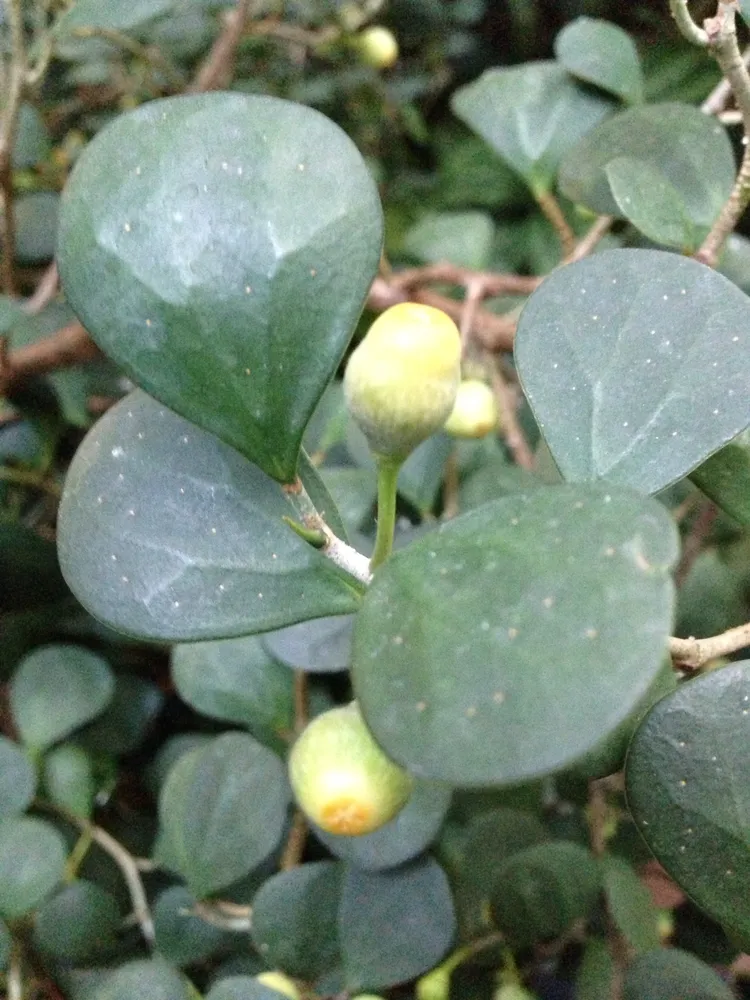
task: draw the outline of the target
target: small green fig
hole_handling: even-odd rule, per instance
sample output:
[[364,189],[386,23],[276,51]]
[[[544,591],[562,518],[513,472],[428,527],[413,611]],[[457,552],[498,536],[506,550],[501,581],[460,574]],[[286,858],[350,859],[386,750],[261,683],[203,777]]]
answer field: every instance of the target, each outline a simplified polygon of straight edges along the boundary
[[305,729],[293,747],[289,757],[290,782],[299,806],[310,819],[325,831],[333,834],[354,836],[368,834],[392,820],[408,801],[413,785],[411,777],[386,756],[375,741],[366,726],[356,703],[332,709],[316,717]]
[[386,69],[391,67],[397,62],[399,55],[398,41],[390,30],[382,26],[371,26],[360,32],[355,41],[355,45],[362,62],[375,69]]
[[461,343],[457,327],[445,313],[432,307],[414,303],[402,303],[388,309],[379,316],[349,359],[344,380],[345,395],[349,410],[365,435],[376,458],[392,462],[402,462],[422,441],[441,428],[453,408],[460,379]]
[[476,379],[465,379],[460,383],[453,408],[444,426],[444,430],[453,436],[463,438],[480,438],[485,436],[498,426],[498,411],[495,396],[491,388],[483,381]]
[[290,977],[279,971],[275,970],[258,974],[255,978],[261,984],[285,996],[290,1000],[302,1000],[300,991],[295,982]]

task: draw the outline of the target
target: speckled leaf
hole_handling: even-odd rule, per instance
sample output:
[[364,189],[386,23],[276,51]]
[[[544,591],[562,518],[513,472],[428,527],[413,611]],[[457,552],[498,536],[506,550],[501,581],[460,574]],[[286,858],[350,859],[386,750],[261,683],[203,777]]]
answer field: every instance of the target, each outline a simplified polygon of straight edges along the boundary
[[275,98],[234,93],[212,93],[153,101],[115,119],[84,151],[65,190],[57,258],[66,296],[93,338],[140,386],[184,416],[235,447],[275,479],[292,482],[304,428],[345,350],[378,264],[382,239],[382,214],[375,183],[355,146],[337,126],[315,110]]
[[597,212],[623,217],[623,213],[611,189],[606,170],[608,164],[620,157],[629,157],[644,162],[661,173],[682,198],[687,214],[697,229],[707,230],[716,218],[732,189],[735,177],[735,163],[730,142],[723,125],[689,104],[663,103],[629,109],[600,124],[567,153],[561,164],[559,181],[563,194]]
[[628,103],[640,103],[643,99],[643,74],[636,45],[628,33],[611,22],[587,17],[579,17],[567,25],[556,37],[554,47],[556,57],[569,72],[586,82],[597,86],[613,94]]
[[517,67],[488,70],[477,80],[456,91],[451,102],[455,114],[486,140],[493,149],[536,191],[543,192],[552,188],[561,156],[615,108],[610,100],[578,85],[558,63],[548,61],[528,63]]
[[335,969],[340,962],[337,928],[337,917],[341,891],[342,865],[329,861],[309,863],[277,874],[267,881],[253,899],[253,914],[252,935],[255,946],[267,964],[292,976],[311,981]]
[[680,1000],[733,1000],[734,993],[715,970],[690,953],[677,949],[671,948],[652,951],[637,957],[626,969],[622,992],[623,1000],[662,1000],[674,997]]
[[231,732],[218,737],[207,744],[183,755],[172,768],[160,793],[159,812],[161,833],[169,849],[168,863],[183,877],[194,894],[201,898],[242,878],[260,864],[274,850],[281,838],[290,796],[283,764],[278,757],[246,734]]
[[750,526],[750,431],[744,431],[736,439],[716,453],[691,473],[690,478],[700,489],[727,513],[744,526]]
[[750,424],[750,299],[726,278],[692,259],[660,251],[629,249],[607,251],[554,272],[528,300],[520,319],[515,345],[516,361],[525,392],[557,464],[567,480],[607,479],[653,494],[686,475]]
[[427,848],[437,836],[447,813],[451,799],[451,789],[443,784],[431,782],[417,781],[407,804],[394,819],[373,833],[361,836],[339,836],[328,833],[313,825],[314,834],[336,856],[364,870],[379,870],[395,867],[413,858]]
[[246,727],[260,738],[292,733],[294,716],[292,671],[277,662],[267,653],[258,637],[249,636],[240,638],[175,645],[172,652],[172,678],[179,695],[198,712]]
[[268,653],[287,667],[308,672],[342,672],[349,669],[351,661],[351,645],[354,616],[334,616],[307,621],[265,634],[261,640]]
[[[110,410],[89,433],[71,464],[60,509],[58,543],[63,573],[82,604],[99,619],[118,630],[143,637],[182,641],[225,637],[267,630],[306,618],[357,609],[357,585],[283,523],[282,516],[299,517],[282,488],[234,450],[137,391]],[[301,473],[311,493],[317,477],[305,461]]]
[[414,979],[436,966],[452,944],[456,929],[454,910],[448,881],[441,867],[432,858],[426,857],[388,872],[367,873],[350,867],[344,880],[339,916],[339,935],[348,992],[355,993],[377,991]]
[[584,485],[545,487],[500,499],[456,519],[397,553],[377,572],[355,623],[353,670],[355,692],[368,724],[386,751],[418,777],[430,777],[460,786],[516,783],[560,769],[591,749],[632,711],[659,671],[672,618],[673,590],[668,572],[678,553],[674,522],[659,503],[627,491]]
[[750,788],[746,779],[750,762],[750,660],[731,664],[686,683],[656,705],[641,724],[631,744],[626,764],[627,798],[642,836],[665,869],[699,906],[727,928],[746,935],[750,932],[750,909],[747,892],[750,869]]

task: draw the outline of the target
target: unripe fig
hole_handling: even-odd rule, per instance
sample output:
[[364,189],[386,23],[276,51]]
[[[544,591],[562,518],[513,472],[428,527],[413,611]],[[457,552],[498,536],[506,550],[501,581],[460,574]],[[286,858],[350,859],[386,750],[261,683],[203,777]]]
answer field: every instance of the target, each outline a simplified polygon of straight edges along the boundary
[[362,62],[375,69],[386,69],[391,67],[398,61],[399,51],[397,40],[390,30],[382,26],[372,26],[363,30],[356,38],[355,44]]
[[290,782],[299,806],[312,821],[327,832],[339,835],[361,835],[370,833],[392,820],[408,801],[412,788],[412,778],[387,757],[376,743],[366,726],[356,703],[333,709],[316,717],[305,729],[293,747],[289,757]]
[[390,308],[380,315],[349,359],[344,380],[344,389],[349,410],[364,433],[376,457],[391,462],[402,462],[419,444],[442,426],[453,408],[460,379],[461,342],[457,327],[445,313],[433,307],[414,303],[401,303]]
[[301,1000],[301,993],[294,981],[282,972],[274,970],[259,974],[255,977],[258,982],[267,987],[285,996],[290,1000]]
[[536,1000],[535,995],[526,990],[520,983],[506,983],[499,988],[494,995],[494,1000]]
[[498,411],[495,396],[491,388],[483,381],[476,379],[465,379],[459,385],[454,406],[444,426],[445,431],[454,436],[464,438],[482,438],[496,428],[498,421]]

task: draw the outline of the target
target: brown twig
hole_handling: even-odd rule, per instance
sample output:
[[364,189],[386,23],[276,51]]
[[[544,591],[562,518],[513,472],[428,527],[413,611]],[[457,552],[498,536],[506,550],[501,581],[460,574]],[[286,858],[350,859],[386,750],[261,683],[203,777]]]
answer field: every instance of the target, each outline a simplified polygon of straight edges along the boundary
[[443,283],[465,288],[472,284],[480,285],[484,296],[490,297],[504,295],[528,295],[536,289],[543,279],[538,277],[482,271],[474,271],[446,262],[442,262],[421,267],[411,268],[396,272],[391,272],[388,279],[389,283],[396,288],[407,289],[430,283]]
[[573,254],[576,245],[575,234],[568,221],[556,197],[550,191],[539,191],[535,193],[535,198],[542,212],[554,229],[560,241],[563,259],[567,259]]
[[35,470],[4,466],[0,466],[0,482],[36,489],[46,493],[58,501],[62,494],[60,483],[41,474]]
[[30,315],[37,315],[44,310],[56,296],[59,288],[59,276],[56,262],[52,262],[43,274],[33,294],[23,304],[24,311]]
[[674,575],[675,584],[678,589],[684,584],[695,562],[702,550],[706,539],[718,515],[718,508],[712,501],[706,500],[700,507],[696,517],[683,544],[682,554]]
[[453,448],[445,461],[443,484],[443,505],[442,516],[443,520],[449,520],[455,517],[460,513],[459,492],[460,483],[457,450]]
[[237,0],[236,8],[225,13],[223,28],[215,40],[207,56],[201,64],[194,80],[187,89],[187,93],[198,93],[227,88],[232,80],[236,53],[243,36],[251,5],[251,0]]
[[750,624],[745,624],[726,631],[719,635],[702,639],[691,637],[686,639],[671,637],[669,643],[669,650],[675,665],[683,669],[694,671],[698,670],[714,659],[728,655],[750,646]]
[[513,391],[508,385],[502,370],[500,359],[490,357],[489,362],[493,390],[496,398],[499,416],[500,432],[517,465],[529,471],[533,470],[535,464],[534,457],[517,419],[516,402]]
[[8,295],[16,295],[15,262],[15,216],[13,182],[12,155],[25,83],[27,68],[22,4],[20,0],[11,0],[6,5],[11,44],[11,59],[8,83],[0,126],[0,206],[2,210],[2,257],[1,274],[3,291]]
[[211,902],[203,901],[197,901],[191,909],[184,911],[184,916],[196,916],[212,926],[227,931],[237,933],[249,933],[252,925],[252,907],[245,905],[220,900]]
[[565,264],[573,263],[581,260],[590,255],[598,244],[610,230],[615,220],[613,216],[605,215],[600,215],[591,226],[585,235],[578,241],[570,254],[565,260]]
[[75,321],[47,337],[13,351],[3,350],[0,341],[0,395],[7,395],[17,383],[30,377],[73,366],[100,357],[101,353],[80,323]]
[[[296,808],[292,821],[291,826],[279,865],[281,871],[286,871],[298,866],[301,862],[307,840],[308,826],[305,816],[300,810]],[[294,730],[295,736],[299,736],[307,726],[309,718],[309,694],[307,674],[299,670],[294,673]]]

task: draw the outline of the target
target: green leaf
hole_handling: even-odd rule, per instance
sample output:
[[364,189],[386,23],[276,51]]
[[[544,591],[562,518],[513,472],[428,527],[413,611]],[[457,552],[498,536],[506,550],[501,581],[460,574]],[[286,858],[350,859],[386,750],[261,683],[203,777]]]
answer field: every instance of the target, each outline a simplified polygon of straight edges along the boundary
[[612,1000],[612,986],[615,974],[614,962],[607,942],[597,938],[591,938],[587,943],[576,977],[575,994],[576,1000]]
[[341,892],[341,866],[335,862],[325,861],[306,864],[278,874],[269,879],[254,897],[252,930],[253,942],[267,964],[297,978],[312,981],[336,968],[340,962],[337,928],[337,917]]
[[681,197],[688,217],[697,230],[705,232],[711,227],[732,190],[735,177],[735,161],[725,128],[712,117],[689,104],[665,103],[629,109],[619,113],[597,127],[571,149],[561,164],[559,181],[562,192],[574,202],[582,204],[595,212],[621,217],[623,213],[611,190],[606,168],[614,159],[628,157],[642,162],[659,172]]
[[489,266],[494,238],[494,224],[491,216],[484,212],[469,211],[463,212],[428,213],[405,233],[402,246],[405,253],[424,263],[441,263],[448,261],[458,266],[476,270],[483,270]]
[[647,162],[629,157],[618,157],[608,163],[605,170],[612,194],[623,216],[651,241],[688,253],[698,250],[706,229],[696,230],[682,196],[658,169]]
[[288,668],[310,672],[342,672],[349,669],[351,661],[351,647],[354,616],[334,616],[306,621],[262,636],[262,644],[271,656]]
[[553,185],[561,156],[613,110],[612,102],[577,85],[564,69],[554,61],[528,63],[517,67],[488,70],[477,80],[457,90],[452,97],[453,112],[475,131],[537,192],[549,191]]
[[658,913],[655,907],[649,890],[629,863],[621,858],[609,855],[602,858],[603,881],[610,914],[615,924],[633,950],[637,953],[647,952],[660,947],[660,939],[658,927]]
[[13,944],[10,932],[6,924],[0,919],[0,971],[4,971],[8,965]]
[[750,871],[750,828],[746,820],[750,809],[750,789],[746,780],[750,757],[746,736],[750,709],[750,660],[732,663],[681,685],[678,690],[658,703],[644,719],[631,744],[626,764],[627,800],[643,838],[665,869],[698,905],[727,928],[742,934],[750,934],[750,914],[746,892]]
[[147,22],[168,12],[175,5],[175,0],[131,0],[126,5],[116,0],[76,0],[72,7],[63,14],[56,23],[55,32],[59,37],[70,34],[79,28],[86,27],[104,28],[111,30],[128,31],[138,27]]
[[608,479],[652,494],[686,475],[750,424],[750,398],[746,390],[750,363],[750,299],[723,276],[689,258],[659,251],[629,249],[607,251],[552,273],[529,299],[520,318],[515,344],[516,364],[530,405],[564,478],[572,480]]
[[66,743],[49,751],[44,757],[43,766],[43,782],[46,795],[52,803],[80,817],[89,819],[93,811],[96,787],[92,760],[85,750],[73,744]]
[[65,190],[57,259],[66,296],[93,338],[139,385],[185,417],[220,437],[281,482],[293,482],[304,428],[343,355],[377,268],[382,242],[382,215],[376,187],[356,147],[337,126],[314,110],[276,98],[214,92],[150,102],[114,120],[84,151]]
[[745,431],[692,472],[689,477],[706,495],[743,526],[750,527],[750,431]]
[[196,897],[201,898],[245,876],[261,863],[277,846],[282,836],[289,796],[285,770],[279,758],[246,734],[228,733],[218,737],[205,746],[184,754],[171,769],[159,798],[160,829],[170,848],[169,859]]
[[377,490],[376,479],[371,470],[345,467],[325,467],[320,470],[321,477],[333,500],[342,520],[351,533],[359,532],[367,520],[371,519]]
[[18,261],[26,263],[39,263],[50,260],[54,256],[58,229],[58,219],[60,208],[60,197],[56,192],[46,191],[37,191],[18,198],[15,203],[16,229],[16,257]]
[[31,802],[35,794],[37,780],[34,766],[20,747],[9,739],[0,736],[0,818],[23,812]]
[[492,915],[497,926],[513,946],[523,947],[560,936],[577,920],[587,918],[595,906],[601,887],[601,874],[596,860],[586,848],[565,840],[537,845],[512,855],[495,873],[491,895]]
[[48,130],[40,113],[33,105],[25,102],[21,104],[12,154],[12,165],[14,170],[25,170],[34,167],[50,154],[52,146]]
[[77,741],[89,751],[119,756],[131,753],[141,745],[148,735],[165,703],[165,696],[156,685],[134,674],[119,674],[115,681],[114,695],[107,709],[77,735]]
[[222,979],[212,987],[206,995],[205,1000],[279,1000],[279,993],[257,981],[255,977],[240,975],[226,977]]
[[157,959],[131,961],[121,966],[93,991],[90,1000],[132,1000],[136,997],[148,998],[148,1000],[193,1000],[195,994],[189,982],[176,969],[161,959]]
[[430,777],[460,786],[518,783],[559,769],[586,753],[631,712],[658,673],[671,623],[673,590],[668,571],[678,552],[673,520],[659,503],[627,492],[598,486],[556,486],[512,495],[461,516],[394,555],[377,573],[355,623],[353,669],[354,689],[367,723],[387,753],[418,777]]
[[278,663],[268,655],[258,636],[178,645],[172,650],[172,677],[179,696],[200,713],[246,727],[262,739],[270,734],[278,736],[292,731],[294,718],[293,691],[293,676],[290,670]]
[[[137,636],[179,641],[225,637],[266,630],[320,615],[355,611],[358,605],[358,585],[283,523],[283,516],[299,517],[288,495],[272,480],[228,446],[163,407],[138,390],[110,410],[88,434],[70,466],[59,514],[58,543],[63,572],[80,600],[92,614],[114,628]],[[302,476],[312,495],[316,474],[303,463]]]
[[204,962],[219,951],[228,949],[232,944],[233,936],[207,922],[192,912],[196,904],[196,900],[187,889],[181,886],[173,886],[159,894],[153,907],[153,913],[156,949],[162,957],[178,966],[187,966]]
[[12,679],[10,689],[10,705],[16,727],[23,742],[36,749],[43,749],[57,742],[92,719],[104,710],[112,697],[114,689],[114,678],[107,662],[100,656],[82,647],[71,645],[50,645],[34,650],[20,662]]
[[452,944],[456,928],[453,904],[447,879],[442,869],[433,859],[427,857],[388,872],[369,873],[350,867],[345,876],[339,913],[339,936],[346,978],[346,987],[349,992],[375,991],[414,979],[436,966]]
[[37,907],[62,879],[66,855],[66,847],[61,835],[49,824],[39,819],[23,817],[0,821],[0,915],[8,920],[20,917]]
[[100,952],[111,949],[115,945],[122,918],[117,902],[112,895],[94,883],[81,880],[66,886],[42,905],[35,915],[34,942],[40,950],[50,956],[65,962],[80,963],[87,961]]
[[0,519],[0,611],[25,611],[50,603],[69,594],[60,572],[54,543],[42,538],[25,525]]
[[626,102],[634,104],[642,102],[644,81],[637,48],[630,35],[618,26],[607,21],[585,17],[579,17],[567,25],[556,37],[554,47],[556,57],[566,70],[587,83],[600,87]]
[[682,1000],[732,1000],[734,993],[713,969],[689,953],[676,949],[661,949],[637,957],[626,969],[623,987],[623,1000],[662,1000],[666,997],[678,997]]
[[313,825],[314,834],[335,856],[364,870],[377,870],[395,867],[413,858],[427,848],[437,836],[450,805],[451,789],[438,783],[417,781],[407,803],[394,819],[373,833],[360,836],[339,836],[328,833]]

